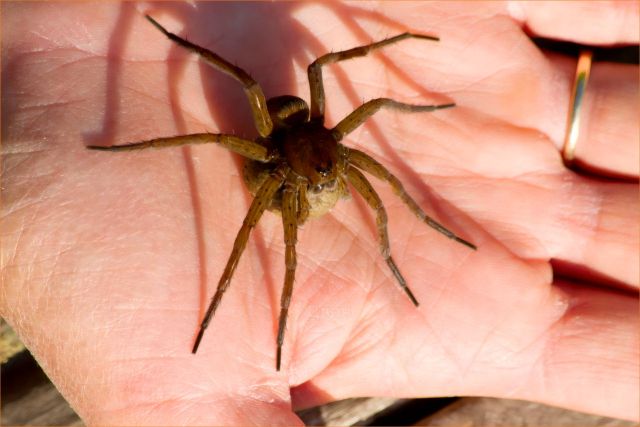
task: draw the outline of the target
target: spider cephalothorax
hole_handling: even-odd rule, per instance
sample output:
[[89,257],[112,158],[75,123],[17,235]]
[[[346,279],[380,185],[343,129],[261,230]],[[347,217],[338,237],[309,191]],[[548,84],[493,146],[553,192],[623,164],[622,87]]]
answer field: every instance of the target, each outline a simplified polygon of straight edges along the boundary
[[361,170],[387,182],[412,212],[422,221],[448,237],[473,249],[474,245],[460,238],[429,217],[406,192],[399,180],[378,162],[363,152],[348,148],[340,143],[343,137],[356,128],[381,108],[389,108],[407,112],[424,112],[453,107],[454,104],[432,105],[409,105],[386,98],[379,98],[368,101],[351,113],[330,130],[324,126],[324,94],[321,69],[323,65],[368,54],[372,50],[409,38],[439,40],[435,37],[405,33],[377,42],[344,51],[327,54],[315,60],[308,68],[311,97],[310,107],[300,98],[288,94],[266,100],[260,86],[244,71],[212,52],[170,33],[148,15],[151,23],[175,43],[200,55],[208,64],[238,80],[243,86],[252,110],[255,123],[260,136],[254,141],[243,139],[230,134],[203,133],[162,138],[112,147],[91,146],[87,148],[111,151],[124,151],[202,143],[216,143],[247,158],[243,175],[254,199],[237,236],[231,254],[203,320],[192,351],[196,352],[204,333],[229,285],[252,228],[256,225],[264,210],[269,209],[281,212],[284,230],[286,271],[282,296],[277,341],[276,368],[280,369],[281,351],[296,267],[296,253],[297,227],[309,217],[319,216],[330,210],[340,198],[349,193],[347,183],[351,184],[376,212],[381,253],[400,285],[414,304],[419,305],[391,256],[387,228],[387,214],[379,197]]

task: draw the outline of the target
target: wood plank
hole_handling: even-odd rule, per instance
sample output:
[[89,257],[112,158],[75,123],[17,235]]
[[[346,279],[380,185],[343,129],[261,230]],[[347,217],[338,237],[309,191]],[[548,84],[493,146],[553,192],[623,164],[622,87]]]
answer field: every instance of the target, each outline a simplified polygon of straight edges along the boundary
[[533,402],[517,400],[477,397],[469,397],[461,399],[438,412],[425,418],[415,425],[420,426],[462,426],[466,427],[501,426],[519,427],[530,426],[553,426],[557,427],[572,426],[590,427],[594,426],[619,427],[630,427],[638,425],[632,422],[579,412]]

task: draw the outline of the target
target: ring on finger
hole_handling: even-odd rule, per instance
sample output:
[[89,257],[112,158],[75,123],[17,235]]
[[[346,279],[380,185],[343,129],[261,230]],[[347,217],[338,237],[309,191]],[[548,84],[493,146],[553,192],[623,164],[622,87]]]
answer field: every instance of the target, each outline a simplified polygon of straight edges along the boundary
[[580,127],[580,116],[587,84],[591,68],[593,53],[589,50],[583,50],[580,54],[577,64],[575,78],[572,91],[570,106],[568,117],[566,134],[562,150],[562,155],[565,165],[569,167],[573,164],[575,157],[575,151],[579,135]]

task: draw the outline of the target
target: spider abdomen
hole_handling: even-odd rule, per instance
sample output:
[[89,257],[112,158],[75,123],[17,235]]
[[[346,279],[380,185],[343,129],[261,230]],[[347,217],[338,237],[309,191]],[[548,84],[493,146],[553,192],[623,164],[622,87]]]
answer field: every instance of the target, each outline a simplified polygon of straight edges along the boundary
[[[319,189],[315,190],[310,188],[306,193],[306,197],[309,205],[309,217],[319,217],[331,210],[334,205],[341,199],[349,196],[348,188],[342,176],[338,176],[334,181],[321,185]],[[243,178],[251,194],[255,196],[260,187],[276,167],[276,163],[263,163],[251,160],[246,160],[243,169]],[[268,209],[273,212],[280,213],[282,208],[282,194],[283,190],[281,187],[273,198]]]

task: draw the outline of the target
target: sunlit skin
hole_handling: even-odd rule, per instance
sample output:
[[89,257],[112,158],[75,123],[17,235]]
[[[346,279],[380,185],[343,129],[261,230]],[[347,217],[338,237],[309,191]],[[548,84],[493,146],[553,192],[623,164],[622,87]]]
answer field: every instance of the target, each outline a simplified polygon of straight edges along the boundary
[[250,162],[258,162],[270,165],[264,167],[249,165],[245,168],[245,179],[255,197],[235,241],[232,252],[209,307],[206,312],[192,350],[195,354],[205,333],[229,285],[251,232],[266,209],[281,210],[286,244],[285,261],[286,269],[277,338],[276,369],[280,370],[285,330],[297,263],[296,258],[297,228],[310,216],[319,216],[329,211],[342,196],[347,194],[347,183],[351,184],[363,197],[376,214],[381,253],[401,287],[415,306],[420,305],[391,256],[387,226],[387,214],[380,198],[360,169],[388,182],[406,205],[420,220],[451,239],[475,250],[477,246],[459,237],[425,214],[415,201],[407,194],[399,180],[379,163],[365,153],[345,147],[339,141],[383,107],[405,112],[428,112],[452,107],[456,104],[428,105],[411,105],[384,98],[373,99],[355,110],[330,130],[324,126],[324,94],[321,69],[323,65],[366,55],[372,51],[409,38],[437,41],[438,37],[405,33],[377,42],[344,51],[326,54],[312,63],[308,69],[311,98],[311,110],[302,99],[289,95],[266,100],[261,88],[246,72],[212,52],[169,32],[147,14],[147,19],[173,42],[198,54],[211,66],[228,74],[244,85],[260,137],[256,141],[244,140],[231,135],[219,134],[198,134],[156,139],[110,147],[88,145],[90,149],[116,152],[204,143],[217,143],[248,158]]
[[[88,425],[304,425],[294,411],[350,397],[371,396],[395,397],[486,396],[533,401],[617,418],[638,419],[638,379],[638,182],[592,176],[566,168],[560,156],[576,68],[576,58],[539,49],[530,36],[602,46],[637,44],[638,2],[401,2],[66,2],[2,2],[2,202],[0,206],[0,315],[11,325],[60,392]],[[273,367],[286,251],[280,214],[265,213],[251,234],[230,286],[195,356],[189,351],[253,197],[242,182],[248,165],[261,165],[211,143],[158,150],[112,153],[87,150],[85,145],[119,145],[156,137],[221,131],[254,141],[258,134],[242,86],[162,35],[143,17],[147,13],[179,36],[213,49],[257,78],[267,98],[289,93],[310,103],[307,67],[316,57],[409,31],[440,36],[440,42],[406,40],[363,57],[323,67],[327,129],[368,100],[383,97],[414,104],[456,104],[455,108],[422,114],[380,111],[340,142],[382,161],[428,214],[479,247],[475,252],[424,226],[382,180],[370,179],[388,211],[391,252],[421,306],[415,307],[400,288],[379,252],[375,216],[357,192],[298,229],[297,266],[280,371]],[[638,66],[594,61],[587,91],[576,155],[580,161],[638,179]]]

